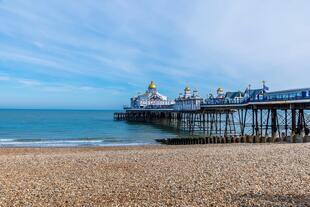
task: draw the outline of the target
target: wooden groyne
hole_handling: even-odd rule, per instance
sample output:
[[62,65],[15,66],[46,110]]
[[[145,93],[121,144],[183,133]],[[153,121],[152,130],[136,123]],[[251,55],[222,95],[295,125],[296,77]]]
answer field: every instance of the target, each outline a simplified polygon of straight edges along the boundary
[[156,139],[157,142],[162,144],[169,145],[186,145],[207,144],[216,144],[237,143],[274,143],[278,142],[297,143],[301,143],[310,142],[310,136],[306,136],[302,137],[297,135],[292,137],[274,138],[270,137],[250,136],[236,136],[222,137],[218,136],[210,137],[190,137],[176,138]]

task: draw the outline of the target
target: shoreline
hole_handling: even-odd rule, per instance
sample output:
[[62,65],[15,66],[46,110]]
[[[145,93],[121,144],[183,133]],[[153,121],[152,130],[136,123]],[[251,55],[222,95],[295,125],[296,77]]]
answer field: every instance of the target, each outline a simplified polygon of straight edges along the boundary
[[244,144],[180,145],[171,146],[160,145],[66,148],[0,148],[0,196],[0,206],[126,206],[247,206],[302,206],[310,203],[310,143],[295,144],[279,143],[249,144]]
[[65,141],[47,141],[44,143],[35,141],[35,142],[28,141],[26,142],[12,141],[4,144],[0,142],[0,148],[59,148],[74,148],[101,147],[115,147],[119,146],[120,147],[125,146],[123,147],[130,146],[139,146],[152,145],[156,145],[160,144],[156,142],[135,143],[113,143],[99,144],[95,144],[95,143],[99,143],[102,141],[96,141],[95,140],[93,144],[85,141],[69,141],[63,140]]
[[6,145],[2,145],[0,141],[0,150],[3,149],[11,149],[9,148],[16,149],[29,148],[33,149],[38,148],[51,148],[51,149],[55,148],[55,149],[59,148],[72,149],[79,148],[83,149],[88,148],[121,148],[134,147],[161,146],[171,147],[176,146],[182,147],[183,146],[187,146],[191,147],[198,146],[209,146],[240,145],[265,145],[276,144],[274,145],[281,144],[305,144],[309,143],[310,145],[310,142],[302,143],[295,143],[287,142],[281,141],[283,142],[275,142],[253,143],[220,143],[198,144],[187,144],[181,145],[183,144],[175,145],[169,145],[156,142],[152,143],[133,143],[105,144],[100,145],[92,144],[80,144],[74,145],[56,144],[46,145],[42,144],[34,145],[28,144],[30,145],[16,145],[12,144]]
[[232,146],[263,145],[288,145],[309,144],[310,146],[310,142],[304,143],[299,143],[279,142],[268,142],[264,143],[214,143],[206,144],[174,145],[169,145],[158,143],[137,143],[121,144],[117,144],[95,145],[72,145],[74,146],[66,145],[54,145],[50,146],[48,145],[36,146],[38,145],[30,146],[1,146],[1,143],[0,146],[0,151],[4,149],[35,149],[33,150],[40,149],[47,149],[51,150],[56,149],[66,149],[70,150],[79,149],[93,149],[106,150],[110,149],[113,150],[132,149],[157,148],[185,148],[189,147],[189,148],[213,146],[221,147],[232,145]]

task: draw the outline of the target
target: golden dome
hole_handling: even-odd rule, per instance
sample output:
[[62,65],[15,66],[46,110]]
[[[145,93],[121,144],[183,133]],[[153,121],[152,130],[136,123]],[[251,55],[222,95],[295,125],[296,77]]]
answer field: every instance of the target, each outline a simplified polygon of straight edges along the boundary
[[156,85],[155,85],[154,81],[150,81],[152,82],[150,83],[148,88],[151,89],[156,89]]
[[191,89],[190,90],[189,86],[186,86],[184,90],[186,91],[190,91]]

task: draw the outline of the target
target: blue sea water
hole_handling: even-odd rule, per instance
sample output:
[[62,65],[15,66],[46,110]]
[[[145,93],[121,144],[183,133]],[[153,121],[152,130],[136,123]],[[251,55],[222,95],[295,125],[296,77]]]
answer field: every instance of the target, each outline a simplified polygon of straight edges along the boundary
[[98,110],[99,111],[91,110],[3,110],[0,110],[0,147],[58,147],[87,146],[105,146],[154,144],[156,138],[173,137],[177,135],[172,129],[164,128],[155,125],[136,123],[129,123],[125,121],[113,121],[113,115],[114,111]]

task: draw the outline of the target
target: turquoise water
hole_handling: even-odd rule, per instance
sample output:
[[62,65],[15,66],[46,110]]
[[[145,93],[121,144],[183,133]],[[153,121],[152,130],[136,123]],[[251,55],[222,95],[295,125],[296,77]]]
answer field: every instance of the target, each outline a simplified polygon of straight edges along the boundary
[[17,146],[15,147],[30,146],[40,147],[59,146],[104,146],[152,144],[155,143],[154,139],[159,138],[172,137],[176,136],[176,132],[171,129],[161,127],[148,124],[140,124],[128,123],[124,121],[113,121],[113,115],[114,111],[106,111],[100,110],[96,111],[72,110],[0,110],[0,146],[4,147]]

